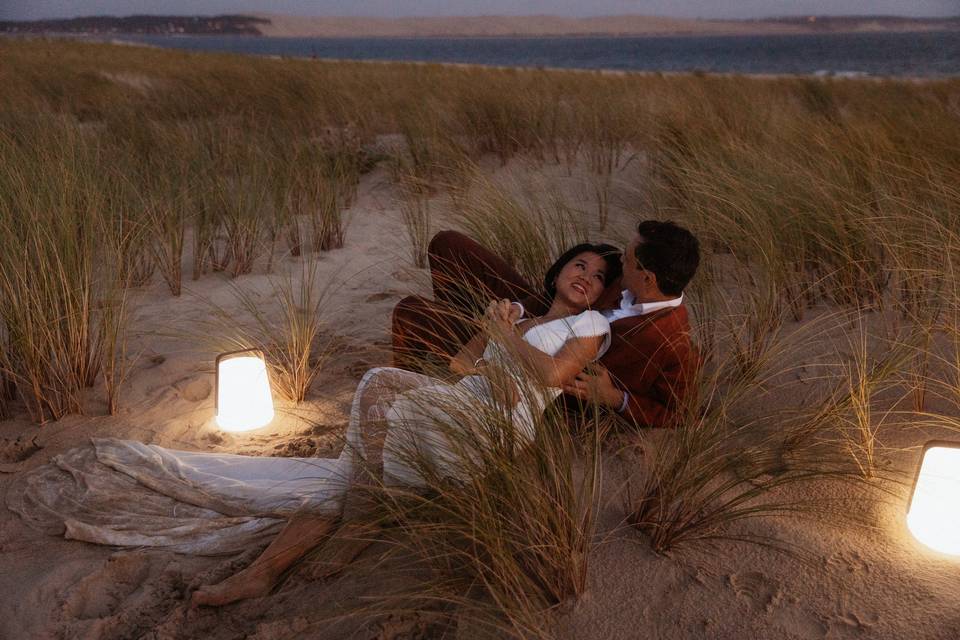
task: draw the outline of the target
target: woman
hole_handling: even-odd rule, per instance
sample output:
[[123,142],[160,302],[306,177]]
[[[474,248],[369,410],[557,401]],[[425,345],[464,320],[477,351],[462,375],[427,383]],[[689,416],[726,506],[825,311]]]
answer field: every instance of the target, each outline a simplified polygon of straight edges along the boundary
[[[177,452],[150,445],[118,441],[95,441],[95,464],[123,472],[128,492],[131,478],[168,498],[181,501],[172,507],[148,505],[150,513],[116,517],[118,493],[72,492],[42,468],[26,477],[20,501],[9,505],[26,519],[49,525],[49,514],[55,514],[69,537],[110,544],[165,547],[191,553],[228,553],[275,529],[282,517],[290,521],[252,565],[220,584],[202,588],[193,594],[193,605],[218,605],[266,594],[286,568],[324,538],[341,514],[349,488],[364,473],[382,473],[384,484],[425,487],[424,468],[446,477],[461,478],[472,457],[463,444],[484,434],[454,433],[472,422],[461,417],[486,412],[499,414],[519,447],[534,438],[534,418],[561,393],[560,386],[601,355],[609,340],[609,324],[600,313],[589,309],[607,285],[620,275],[619,253],[611,246],[582,244],[565,252],[548,271],[543,285],[551,306],[544,316],[515,323],[516,310],[508,300],[492,301],[488,307],[480,331],[449,363],[453,373],[464,376],[455,384],[400,369],[382,368],[367,372],[355,393],[344,451],[337,460],[266,458]],[[101,474],[84,478],[80,467],[91,466],[90,454],[77,449],[55,461],[84,487],[105,485]]]
[[[607,285],[620,275],[619,252],[607,245],[580,244],[562,254],[545,275],[545,295],[552,305],[544,316],[515,323],[517,309],[507,300],[493,301],[488,305],[480,331],[450,361],[451,372],[463,377],[454,385],[404,370],[384,368],[368,371],[358,389],[354,400],[355,414],[353,422],[360,423],[374,405],[381,407],[372,414],[386,423],[385,443],[380,444],[367,427],[356,432],[368,434],[367,442],[353,442],[353,447],[375,446],[374,452],[367,455],[376,465],[382,457],[384,480],[389,483],[423,488],[425,481],[419,475],[425,459],[435,465],[439,474],[455,477],[461,472],[455,466],[462,463],[462,452],[451,452],[463,437],[442,432],[447,426],[470,421],[468,416],[486,413],[495,422],[500,412],[524,443],[534,438],[534,420],[561,392],[560,387],[605,351],[609,341],[609,324],[600,313],[589,309]],[[417,460],[408,460],[411,450],[418,452]],[[380,456],[380,447],[386,447],[386,455]]]

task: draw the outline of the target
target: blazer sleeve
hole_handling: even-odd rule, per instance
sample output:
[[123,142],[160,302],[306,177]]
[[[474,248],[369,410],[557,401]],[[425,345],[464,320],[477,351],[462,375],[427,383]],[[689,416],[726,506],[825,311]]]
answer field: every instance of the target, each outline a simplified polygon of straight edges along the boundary
[[641,426],[656,428],[666,428],[676,426],[678,411],[682,398],[686,392],[687,375],[683,366],[679,361],[664,363],[652,385],[642,388],[633,388],[628,384],[619,384],[629,395],[628,403],[621,415]]
[[680,411],[684,404],[697,367],[697,356],[686,332],[682,332],[665,335],[655,331],[648,335],[643,348],[639,349],[644,355],[639,361],[631,362],[629,367],[625,367],[621,361],[620,371],[613,371],[616,384],[629,394],[628,402],[621,415],[644,427],[662,428],[676,426]]

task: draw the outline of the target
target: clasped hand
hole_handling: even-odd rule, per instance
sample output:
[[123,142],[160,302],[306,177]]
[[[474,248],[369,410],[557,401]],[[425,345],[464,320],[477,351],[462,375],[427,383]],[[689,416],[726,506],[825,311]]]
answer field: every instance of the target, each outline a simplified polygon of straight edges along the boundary
[[520,309],[508,299],[492,300],[488,305],[485,312],[484,317],[488,327],[497,331],[504,332],[512,331],[515,323],[520,317]]
[[604,406],[617,408],[622,404],[624,397],[623,392],[614,383],[608,370],[600,364],[594,364],[577,374],[573,380],[563,385],[563,391],[567,394],[586,401],[595,401]]

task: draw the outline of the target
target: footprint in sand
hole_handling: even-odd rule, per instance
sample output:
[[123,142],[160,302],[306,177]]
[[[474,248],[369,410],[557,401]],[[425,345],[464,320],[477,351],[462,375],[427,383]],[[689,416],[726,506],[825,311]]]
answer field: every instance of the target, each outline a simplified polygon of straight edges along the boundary
[[224,443],[226,439],[224,432],[215,430],[211,430],[203,433],[201,437],[207,442],[212,445],[220,445]]
[[143,631],[154,627],[182,602],[186,587],[181,567],[176,561],[155,566],[150,558],[138,553],[118,553],[113,556],[98,570],[90,574],[72,586],[63,603],[60,633],[61,637],[102,640],[141,637]]
[[860,614],[852,611],[842,610],[829,620],[829,624],[832,637],[843,638],[854,638],[859,637],[865,634],[869,635],[871,631],[878,621],[878,617],[874,615]]
[[272,456],[279,457],[331,457],[338,449],[341,443],[338,435],[331,433],[325,437],[315,437],[298,436],[274,445]]
[[128,554],[117,554],[108,559],[102,568],[86,576],[73,586],[63,605],[63,610],[67,617],[78,619],[93,619],[106,617],[115,613],[124,600],[140,587],[150,572],[150,564],[148,559],[142,555]]
[[829,623],[816,614],[799,605],[795,599],[790,599],[774,609],[771,615],[773,622],[781,629],[788,633],[790,637],[796,637],[808,640],[815,640],[826,637],[830,629]]
[[863,573],[867,574],[871,572],[872,568],[872,563],[856,550],[839,551],[833,554],[826,560],[826,564],[829,568],[852,574],[856,574]]
[[23,436],[20,436],[15,439],[0,438],[0,463],[19,463],[29,458],[42,448],[36,441],[36,437],[29,439]]
[[369,295],[365,298],[365,302],[369,303],[378,302],[394,298],[400,295],[393,291],[386,291]]
[[371,630],[370,640],[397,640],[401,639],[418,640],[424,640],[442,635],[443,627],[438,621],[437,617],[425,612],[410,614],[394,614],[375,624]]
[[179,391],[182,397],[191,402],[200,402],[208,398],[212,391],[212,385],[207,375],[203,377],[185,378],[174,383],[172,386]]
[[779,583],[758,572],[749,572],[738,574],[732,574],[727,577],[727,582],[738,598],[747,602],[755,612],[768,611],[780,601],[782,595]]
[[300,616],[292,619],[286,619],[261,623],[257,625],[252,635],[246,636],[246,640],[273,640],[279,638],[284,638],[301,637],[304,635],[316,630],[316,623],[311,621],[304,617]]
[[785,593],[778,582],[759,572],[748,572],[739,574],[732,574],[726,577],[727,584],[734,592],[737,598],[746,602],[755,613],[768,616],[769,620],[788,637],[806,640],[816,640],[827,637],[831,627],[829,622],[822,617],[801,605],[796,598]]

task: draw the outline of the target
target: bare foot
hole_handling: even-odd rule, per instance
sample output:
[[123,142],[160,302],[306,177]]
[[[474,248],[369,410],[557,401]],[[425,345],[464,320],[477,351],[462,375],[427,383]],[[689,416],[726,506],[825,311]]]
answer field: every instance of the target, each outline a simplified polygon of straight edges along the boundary
[[269,594],[274,582],[271,577],[260,571],[251,571],[247,569],[217,584],[200,587],[191,597],[191,608],[202,606],[218,607],[240,600],[261,597]]
[[208,606],[222,606],[239,600],[266,596],[282,574],[293,563],[323,539],[335,523],[331,517],[312,514],[300,514],[292,517],[280,533],[254,562],[244,570],[218,584],[202,587],[195,592],[191,598],[191,607]]

